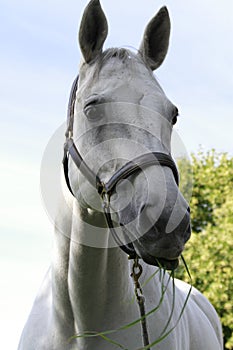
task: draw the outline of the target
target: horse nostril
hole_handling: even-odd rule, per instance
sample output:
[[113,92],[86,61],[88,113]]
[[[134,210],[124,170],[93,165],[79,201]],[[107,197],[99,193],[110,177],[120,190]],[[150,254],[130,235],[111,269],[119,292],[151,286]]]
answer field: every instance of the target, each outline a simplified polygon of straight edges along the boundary
[[191,235],[191,227],[190,223],[187,227],[187,228],[184,234],[185,243],[190,239]]
[[190,215],[190,207],[188,205],[187,211]]
[[143,212],[146,206],[147,205],[143,204],[140,209],[140,214]]

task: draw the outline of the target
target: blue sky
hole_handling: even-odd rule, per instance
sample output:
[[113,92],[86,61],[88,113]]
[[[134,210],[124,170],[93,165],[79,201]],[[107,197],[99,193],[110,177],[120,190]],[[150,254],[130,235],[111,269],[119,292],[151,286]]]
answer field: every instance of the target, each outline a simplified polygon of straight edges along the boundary
[[[1,224],[0,239],[2,279],[0,288],[1,292],[1,314],[0,325],[2,332],[4,349],[14,350],[24,323],[39,285],[49,263],[52,244],[52,225],[46,215],[41,202],[40,187],[40,165],[42,156],[49,139],[58,127],[64,122],[71,83],[77,73],[80,54],[77,44],[77,31],[82,12],[87,2],[83,0],[40,0],[26,1],[0,0],[1,7],[0,16],[1,53],[0,60],[0,78],[1,101],[0,107],[1,123],[0,136],[1,172]],[[233,35],[233,24],[232,20],[233,4],[232,0],[199,0],[187,2],[183,0],[139,0],[119,1],[102,0],[102,4],[109,21],[109,34],[105,47],[129,45],[138,48],[146,23],[163,4],[167,5],[172,19],[172,32],[170,48],[164,64],[155,74],[168,96],[179,108],[181,117],[176,129],[189,152],[197,152],[200,144],[206,150],[213,148],[233,154],[232,132],[233,128],[232,108],[233,102],[233,51],[231,42]]]

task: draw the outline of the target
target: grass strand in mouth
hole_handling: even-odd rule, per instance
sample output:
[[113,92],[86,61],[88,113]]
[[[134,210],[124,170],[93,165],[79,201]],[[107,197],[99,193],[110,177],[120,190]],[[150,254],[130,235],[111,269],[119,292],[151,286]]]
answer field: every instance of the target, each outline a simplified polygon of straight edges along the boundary
[[[177,326],[184,312],[192,290],[192,278],[186,262],[182,254],[181,257],[181,258],[185,268],[190,280],[190,287],[185,300],[179,316],[175,324],[170,330],[165,333],[164,333],[168,327],[169,324],[171,320],[171,315],[170,316],[164,329],[162,332],[160,337],[146,346],[138,349],[136,350],[147,350],[156,345],[162,341],[168,336],[172,333],[172,332]],[[175,288],[175,284],[174,279],[175,281],[175,274],[172,270],[173,288]],[[172,314],[174,310],[174,305],[172,305],[173,310],[172,313],[170,314]],[[173,299],[175,302],[175,297],[173,294]],[[176,289],[173,289],[173,293],[174,291]]]
[[152,309],[143,316],[132,322],[113,330],[109,330],[101,332],[93,331],[87,331],[81,334],[75,335],[69,339],[69,343],[70,342],[75,339],[82,338],[88,338],[99,337],[110,343],[119,347],[120,349],[127,350],[123,345],[109,338],[109,335],[122,331],[126,330],[138,324],[145,318],[155,313],[160,307],[162,303],[169,284],[172,278],[172,305],[170,314],[167,322],[159,337],[148,345],[136,350],[147,350],[151,347],[155,346],[166,338],[177,326],[183,314],[192,290],[192,280],[191,275],[186,262],[182,254],[181,258],[185,268],[190,280],[190,287],[179,316],[173,327],[167,330],[171,321],[174,312],[175,304],[175,271],[171,271],[168,278],[168,280],[165,284],[164,281],[166,275],[166,271],[159,263],[159,269],[154,272],[144,283],[143,286],[144,286],[152,280],[155,275],[159,272],[160,274],[159,278],[161,283],[161,296],[159,301],[156,307]]
[[172,279],[172,305],[170,315],[166,324],[160,335],[160,337],[164,334],[165,334],[166,331],[171,321],[173,315],[175,304],[175,275],[173,270],[170,275]]
[[[100,337],[105,336],[121,331],[126,330],[134,326],[139,323],[145,318],[149,316],[158,310],[161,305],[166,291],[169,283],[169,280],[167,284],[164,288],[164,286],[161,287],[162,292],[158,305],[154,308],[148,312],[142,317],[130,323],[116,329],[112,330],[108,330],[103,332],[91,331],[85,331],[84,333],[75,335],[70,338],[69,341],[71,341],[74,339],[79,338],[83,338]],[[123,345],[122,348],[124,348]]]
[[142,285],[141,284],[142,288],[146,286],[153,278],[155,275],[159,273],[159,269],[158,269],[145,281]]

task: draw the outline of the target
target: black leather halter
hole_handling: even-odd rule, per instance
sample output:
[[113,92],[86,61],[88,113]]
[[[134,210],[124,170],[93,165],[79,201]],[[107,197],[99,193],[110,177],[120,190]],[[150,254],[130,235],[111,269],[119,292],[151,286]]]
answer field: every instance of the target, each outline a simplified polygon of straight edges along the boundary
[[73,139],[73,133],[74,111],[79,76],[77,76],[72,86],[69,102],[68,109],[67,122],[66,141],[64,145],[64,153],[63,164],[66,183],[72,195],[74,196],[69,180],[68,169],[68,157],[70,156],[77,167],[89,182],[93,186],[94,186],[101,197],[103,201],[103,207],[105,216],[108,226],[115,241],[119,247],[133,259],[137,257],[134,247],[132,243],[123,244],[117,234],[112,221],[110,210],[110,199],[111,195],[114,191],[117,184],[120,180],[128,178],[131,175],[151,165],[160,165],[169,167],[172,171],[177,185],[179,185],[179,177],[177,168],[171,156],[160,152],[153,152],[142,155],[127,163],[114,173],[108,182],[104,183],[92,170],[83,159],[76,146]]

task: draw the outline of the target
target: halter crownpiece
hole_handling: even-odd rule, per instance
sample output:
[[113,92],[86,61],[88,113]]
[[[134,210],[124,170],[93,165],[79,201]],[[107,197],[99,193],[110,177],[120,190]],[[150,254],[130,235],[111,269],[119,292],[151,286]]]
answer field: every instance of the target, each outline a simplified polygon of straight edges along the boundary
[[68,170],[68,161],[70,156],[78,169],[93,187],[95,187],[98,193],[101,197],[103,201],[103,208],[107,224],[116,243],[127,255],[128,253],[130,259],[135,259],[137,256],[133,245],[131,242],[127,244],[123,244],[117,234],[112,221],[110,210],[110,199],[119,181],[125,179],[139,171],[141,171],[147,167],[153,165],[168,166],[172,171],[177,185],[179,185],[179,176],[177,168],[174,161],[171,156],[160,152],[150,152],[137,157],[131,161],[128,162],[114,173],[108,182],[104,183],[92,170],[83,159],[74,142],[73,137],[74,111],[79,76],[77,76],[73,83],[69,100],[67,119],[66,141],[64,145],[64,152],[63,165],[65,178],[67,186],[72,195],[75,197],[70,184]]

